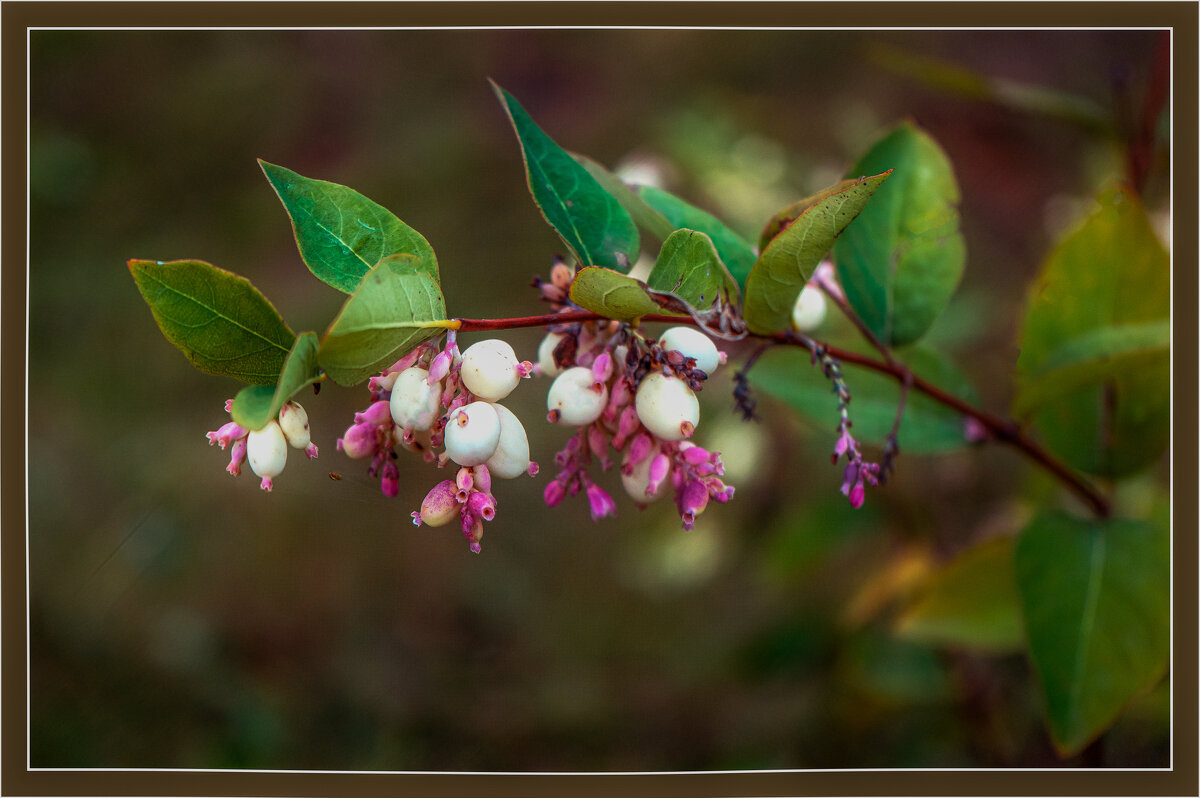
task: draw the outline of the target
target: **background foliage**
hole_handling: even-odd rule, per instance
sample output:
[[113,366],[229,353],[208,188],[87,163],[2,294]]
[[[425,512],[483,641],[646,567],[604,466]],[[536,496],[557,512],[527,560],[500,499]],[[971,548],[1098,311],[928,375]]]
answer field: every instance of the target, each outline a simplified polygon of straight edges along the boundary
[[[1055,489],[1041,474],[999,447],[900,458],[897,477],[856,513],[837,492],[841,470],[828,467],[832,422],[809,423],[761,393],[762,424],[745,426],[730,411],[728,376],[704,391],[703,442],[723,451],[738,497],[684,534],[669,507],[642,512],[622,501],[616,521],[593,526],[577,503],[546,511],[532,482],[512,484],[481,557],[470,557],[455,535],[407,523],[435,473],[415,460],[404,464],[400,499],[388,500],[333,445],[366,392],[329,389],[306,403],[322,456],[313,466],[294,461],[270,497],[222,472],[225,458],[203,442],[239,385],[197,373],[162,339],[123,266],[124,260],[199,257],[253,279],[296,330],[320,329],[345,297],[303,274],[290,228],[254,159],[354,187],[395,213],[435,247],[447,311],[458,316],[522,315],[543,309],[526,285],[562,246],[529,201],[511,128],[485,79],[505,85],[559,142],[605,163],[655,167],[669,190],[720,216],[751,242],[778,208],[836,182],[891,123],[908,116],[932,134],[954,163],[967,256],[962,286],[924,340],[954,354],[958,367],[913,349],[953,390],[961,367],[985,408],[1010,407],[1026,295],[1052,246],[1122,168],[1117,150],[1087,127],[936,91],[888,69],[887,47],[945,57],[984,74],[1068,90],[1106,107],[1114,85],[1145,78],[1155,39],[1150,32],[869,33],[801,32],[35,32],[31,34],[30,515],[33,766],[336,768],[402,770],[652,770],[799,767],[1058,766],[1043,724],[1043,697],[1022,654],[1002,579],[968,607],[983,635],[972,649],[935,646],[959,618],[915,597],[926,576],[974,543],[996,540],[939,578],[981,585],[1015,556],[1004,544]],[[1131,704],[1103,743],[1109,765],[1164,766],[1168,742],[1166,683]],[[548,464],[562,431],[540,424],[545,385],[525,382],[510,401],[529,429],[534,457]],[[1123,506],[1165,511],[1163,464],[1121,485]],[[1065,521],[1043,520],[1029,546],[1088,545],[1088,537],[1060,538]],[[537,332],[506,334],[524,357],[533,356]],[[1161,215],[1166,187],[1161,179],[1146,188],[1149,209]],[[934,413],[934,442],[948,432]]]

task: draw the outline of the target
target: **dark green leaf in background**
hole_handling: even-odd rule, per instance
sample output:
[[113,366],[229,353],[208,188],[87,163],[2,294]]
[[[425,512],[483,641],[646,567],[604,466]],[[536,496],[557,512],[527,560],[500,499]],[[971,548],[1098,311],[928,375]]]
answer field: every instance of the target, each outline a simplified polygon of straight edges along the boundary
[[749,243],[714,216],[685,202],[664,190],[653,186],[637,186],[637,195],[652,208],[667,219],[674,229],[690,229],[705,233],[712,241],[723,262],[740,287],[744,287],[750,271],[757,259],[757,254]]
[[596,267],[586,267],[576,274],[569,293],[571,301],[581,307],[611,319],[629,322],[649,314],[658,314],[666,312],[648,293],[648,286],[635,278],[607,269]]
[[393,255],[385,258],[364,277],[359,286],[347,300],[321,340],[318,355],[319,364],[334,381],[342,385],[354,385],[387,367],[421,343],[442,332],[445,327],[429,326],[424,323],[446,319],[444,301],[438,282],[421,268],[421,260],[412,255]]
[[318,338],[314,332],[305,332],[298,336],[285,362],[276,386],[256,385],[245,387],[235,396],[231,411],[232,419],[246,429],[253,430],[260,429],[277,416],[283,405],[304,387],[318,380],[321,375],[317,364]]
[[395,254],[408,254],[416,257],[417,268],[428,273],[435,280],[439,279],[436,257],[427,240],[385,208],[350,188],[335,183],[307,178],[285,168],[259,160],[261,168],[282,202],[291,220],[298,248],[302,258],[312,273],[326,283],[346,293],[353,292],[363,276],[384,257]]
[[[838,403],[830,382],[812,362],[807,350],[793,347],[769,352],[755,366],[750,375],[750,386],[782,400],[814,424],[816,430],[829,431],[831,447],[838,416]],[[892,427],[898,405],[900,388],[895,378],[845,365],[843,375],[851,393],[850,415],[853,435],[863,443],[881,446]],[[963,417],[956,412],[915,391],[910,391],[898,436],[901,452],[916,454],[952,451],[966,445]],[[896,353],[896,357],[922,378],[973,404],[979,402],[968,380],[947,356],[923,346],[915,346]]]
[[821,259],[847,227],[863,210],[892,173],[886,172],[839,185],[821,193],[813,204],[809,205],[776,236],[758,258],[746,281],[743,315],[751,332],[761,334],[774,333],[788,326],[796,299]]
[[1128,700],[1154,686],[1167,668],[1170,638],[1170,578],[1169,529],[1164,525],[1128,520],[1081,520],[1054,511],[1039,516],[1022,531],[1015,550],[1015,570],[1024,616],[1030,655],[1044,691],[1052,739],[1062,755],[1076,753],[1111,725]]
[[672,233],[664,243],[646,282],[653,290],[673,293],[697,310],[706,310],[713,304],[722,288],[728,286],[736,297],[737,288],[721,261],[710,238],[702,232],[681,229]]
[[197,368],[206,373],[230,377],[254,384],[274,384],[295,337],[271,303],[246,279],[201,261],[185,260],[166,262],[133,259],[126,264],[165,337],[181,351]]
[[543,216],[570,249],[582,266],[601,266],[627,272],[637,260],[639,253],[639,236],[632,218],[618,200],[601,186],[588,170],[550,138],[532,119],[511,94],[493,82],[493,88],[509,116],[521,146],[530,191]]
[[675,228],[668,219],[652,207],[617,176],[589,157],[576,153],[571,153],[572,157],[585,168],[600,185],[620,203],[630,215],[635,224],[644,231],[649,233],[660,241],[665,241]]
[[834,261],[849,304],[883,343],[898,346],[918,340],[946,306],[958,283],[965,264],[965,245],[959,229],[959,191],[950,161],[935,141],[913,124],[905,121],[883,138],[850,170],[850,176],[872,174],[891,168],[895,173],[833,247]]
[[1122,476],[1151,464],[1165,448],[1170,432],[1169,357],[1170,280],[1169,255],[1156,236],[1141,202],[1120,190],[1101,196],[1098,209],[1078,228],[1066,236],[1049,255],[1032,290],[1021,336],[1016,413],[1030,420],[1046,447],[1078,469],[1107,476]]
[[973,547],[931,575],[920,589],[917,598],[896,618],[895,631],[903,639],[997,653],[1019,650],[1024,642],[1024,634],[1013,565],[1014,538],[999,537]]

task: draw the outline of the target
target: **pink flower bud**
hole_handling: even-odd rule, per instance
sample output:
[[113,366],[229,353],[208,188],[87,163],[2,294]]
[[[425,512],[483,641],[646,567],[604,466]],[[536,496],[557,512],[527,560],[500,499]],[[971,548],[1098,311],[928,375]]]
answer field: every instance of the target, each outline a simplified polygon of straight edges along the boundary
[[858,509],[863,505],[865,498],[865,487],[862,481],[858,481],[849,494],[849,502],[854,509]]
[[678,499],[681,515],[685,529],[690,530],[694,528],[695,517],[703,512],[707,505],[709,498],[708,488],[704,483],[698,480],[693,480],[686,483]]
[[234,476],[240,476],[241,470],[241,463],[245,461],[247,448],[247,439],[245,437],[235,440],[231,452],[231,459],[226,468],[227,472]]
[[668,455],[664,453],[660,453],[651,461],[649,473],[649,481],[647,489],[647,495],[657,494],[661,483],[669,476],[671,464],[671,461]]
[[611,496],[598,485],[591,483],[586,490],[592,520],[595,522],[607,516],[616,514],[616,505]]
[[608,439],[603,430],[597,425],[590,425],[587,429],[587,438],[590,451],[602,461],[602,468],[607,469],[608,465],[607,451],[608,447]]
[[493,497],[489,493],[473,492],[467,502],[467,512],[486,521],[492,520],[495,516],[495,506]]
[[481,552],[481,540],[483,536],[483,524],[481,519],[476,519],[469,530],[464,530],[464,535],[467,539],[469,543],[469,548],[471,552],[477,554]]
[[249,432],[235,422],[230,421],[215,431],[210,431],[206,435],[210,445],[217,444],[220,449],[224,450],[230,442],[234,441],[240,438],[245,438]]
[[432,386],[436,384],[447,376],[452,365],[453,357],[450,352],[444,350],[437,355],[433,359],[430,366],[427,378],[427,383]]
[[680,445],[680,452],[683,457],[684,461],[690,465],[698,465],[710,462],[711,456],[708,451],[697,445],[684,443]]
[[391,498],[398,496],[399,490],[399,471],[394,461],[390,460],[383,466],[381,480],[381,490],[383,494]]
[[546,505],[550,507],[557,506],[566,497],[566,486],[561,482],[556,480],[549,482],[544,490],[544,500]]
[[476,489],[485,493],[491,493],[491,474],[486,464],[475,465],[472,470],[473,484]]
[[365,411],[355,414],[354,419],[356,423],[364,423],[376,426],[382,426],[392,423],[392,419],[389,402],[382,400],[372,403]]
[[627,438],[636,432],[640,424],[635,408],[631,405],[626,405],[622,411],[618,423],[618,430],[612,441],[613,447],[619,450],[623,449]]
[[655,445],[653,439],[644,432],[635,436],[630,444],[628,452],[625,459],[627,464],[636,465],[646,458],[654,448]]
[[474,485],[474,481],[471,467],[461,467],[456,475],[456,486],[458,491],[470,492]]
[[344,437],[337,440],[337,448],[343,451],[353,459],[361,459],[372,455],[376,450],[377,446],[376,429],[374,425],[363,422],[354,425],[347,429]]
[[598,383],[607,383],[613,373],[613,363],[611,355],[607,352],[603,352],[596,357],[591,366],[593,377]]

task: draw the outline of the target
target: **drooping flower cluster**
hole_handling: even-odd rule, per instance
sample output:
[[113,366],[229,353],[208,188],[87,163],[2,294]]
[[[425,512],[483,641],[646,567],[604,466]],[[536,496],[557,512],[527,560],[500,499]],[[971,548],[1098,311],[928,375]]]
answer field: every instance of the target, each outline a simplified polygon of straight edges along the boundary
[[[210,445],[217,445],[223,450],[231,446],[231,459],[225,470],[233,476],[240,476],[242,462],[248,462],[253,472],[261,478],[260,488],[269,492],[273,489],[273,479],[283,471],[289,446],[304,450],[309,460],[318,457],[318,447],[311,442],[309,423],[306,412],[298,403],[289,401],[282,406],[277,417],[258,430],[247,430],[233,420],[206,435]],[[225,402],[225,412],[231,413],[234,399]]]
[[420,511],[412,513],[414,523],[441,526],[457,518],[473,552],[479,552],[483,522],[494,519],[496,501],[490,490],[492,477],[508,479],[537,472],[537,464],[531,461],[527,436],[519,419],[500,403],[534,370],[531,362],[518,360],[511,346],[498,338],[477,342],[460,353],[454,331],[448,331],[444,348],[426,342],[367,383],[373,403],[355,415],[354,423],[337,442],[338,449],[355,459],[371,459],[368,475],[380,477],[382,493],[394,498],[399,492],[398,448],[413,450],[440,467],[452,461],[461,467],[455,479],[442,481],[428,493]]
[[614,465],[609,449],[620,455],[621,484],[638,505],[643,507],[672,491],[684,528],[690,530],[710,501],[727,502],[735,491],[719,479],[725,472],[719,453],[709,452],[689,441],[699,422],[699,405],[695,392],[725,358],[707,336],[692,327],[673,327],[656,340],[647,339],[627,325],[612,320],[553,326],[539,349],[538,372],[554,378],[547,395],[548,421],[578,428],[554,459],[560,471],[544,490],[545,503],[554,507],[567,496],[585,493],[593,520],[616,514],[616,502],[593,478],[588,468],[595,459],[603,472]]

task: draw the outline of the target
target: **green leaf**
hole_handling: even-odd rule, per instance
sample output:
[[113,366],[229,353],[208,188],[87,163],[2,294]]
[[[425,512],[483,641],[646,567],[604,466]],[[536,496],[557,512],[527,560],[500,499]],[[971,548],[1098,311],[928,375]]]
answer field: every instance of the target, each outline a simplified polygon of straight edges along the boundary
[[751,333],[770,334],[789,326],[793,305],[815,267],[847,227],[860,213],[891,173],[887,171],[836,186],[818,195],[819,199],[807,207],[776,236],[761,254],[747,278],[743,314]]
[[1143,207],[1134,196],[1114,190],[1101,197],[1096,211],[1052,250],[1031,290],[1020,341],[1021,351],[1017,364],[1016,414],[1029,419],[1045,447],[1077,469],[1110,477],[1124,476],[1153,463],[1165,448],[1170,436],[1170,377],[1169,348],[1164,349],[1170,318],[1170,257],[1158,239]]
[[895,631],[899,637],[913,641],[968,648],[996,653],[1019,650],[1025,641],[1013,563],[1014,538],[1000,537],[973,547],[928,577],[915,600],[896,618]]
[[833,256],[849,304],[883,343],[898,346],[918,340],[944,309],[959,282],[965,262],[965,245],[959,227],[959,190],[949,160],[935,141],[912,123],[902,123],[880,141],[851,169],[851,175],[871,174],[891,168],[896,173],[877,193],[867,208],[834,245]]
[[709,236],[722,261],[740,287],[744,287],[748,276],[757,258],[757,254],[749,243],[714,216],[685,202],[666,191],[653,186],[637,186],[637,195],[657,212],[666,218],[674,229],[688,229],[702,232]]
[[200,371],[219,376],[227,376],[254,384],[274,384],[295,337],[268,300],[245,278],[200,261],[184,260],[167,262],[130,259],[127,264],[137,286],[165,337],[181,351]]
[[341,385],[355,385],[399,359],[421,343],[444,331],[445,325],[429,323],[445,320],[444,300],[438,282],[421,268],[421,260],[411,255],[392,255],[383,259],[365,275],[359,286],[347,300],[321,340],[318,358],[320,365],[333,380]]
[[637,259],[639,252],[639,236],[633,220],[617,198],[604,189],[587,170],[548,136],[532,119],[511,94],[493,82],[493,88],[509,116],[521,146],[530,191],[542,214],[583,266],[603,266],[627,272]]
[[1025,418],[1038,408],[1059,400],[1089,386],[1149,368],[1160,367],[1168,362],[1170,351],[1170,321],[1165,320],[1098,328],[1067,341],[1050,354],[1031,377],[1023,382],[1014,403],[1014,414]]
[[598,267],[585,267],[576,274],[569,291],[569,297],[575,304],[611,319],[630,322],[649,314],[660,314],[670,312],[654,299],[647,285],[639,280],[611,270]]
[[395,254],[409,254],[416,258],[416,267],[438,280],[438,267],[434,253],[427,240],[385,208],[350,188],[335,183],[308,178],[260,159],[259,163],[266,177],[278,195],[291,220],[298,248],[302,258],[312,273],[324,282],[345,293],[352,293],[363,276],[384,257]]
[[1165,526],[1130,520],[1080,520],[1055,512],[1039,516],[1022,531],[1015,550],[1015,572],[1025,620],[1030,656],[1044,692],[1051,735],[1058,750],[1065,756],[1079,751],[1114,722],[1126,702],[1152,687],[1166,671],[1170,639],[1170,576],[1169,529]]
[[[830,382],[811,361],[808,351],[797,347],[775,349],[763,356],[749,375],[752,388],[777,397],[814,423],[814,429],[827,437],[831,449],[835,438],[832,432],[838,417],[838,403]],[[843,375],[852,395],[849,411],[855,437],[865,444],[881,446],[893,426],[901,389],[895,378],[843,364]],[[925,454],[951,451],[966,446],[963,417],[917,391],[910,391],[898,435],[901,452],[912,454]],[[922,378],[973,404],[978,404],[978,399],[968,380],[947,356],[923,346],[917,346],[895,353],[896,358]]]
[[660,241],[665,241],[675,228],[666,218],[635,193],[633,189],[599,163],[589,157],[576,153],[571,153],[572,157],[583,166],[596,181],[624,207],[638,227],[652,235]]
[[283,405],[304,387],[317,381],[321,377],[317,362],[318,338],[314,332],[305,332],[298,336],[284,364],[276,386],[259,385],[247,386],[236,395],[231,410],[232,419],[244,428],[251,430],[260,429],[277,416]]
[[[681,229],[672,233],[664,243],[646,282],[651,289],[673,293],[697,310],[706,310],[713,304],[721,290],[732,280],[721,262],[710,238],[702,232]],[[736,284],[730,288],[736,292]]]
[[765,226],[760,236],[759,245],[759,251],[765,251],[771,241],[806,210],[829,195],[840,192],[855,183],[855,179],[846,179],[817,193],[793,202],[774,214]]

